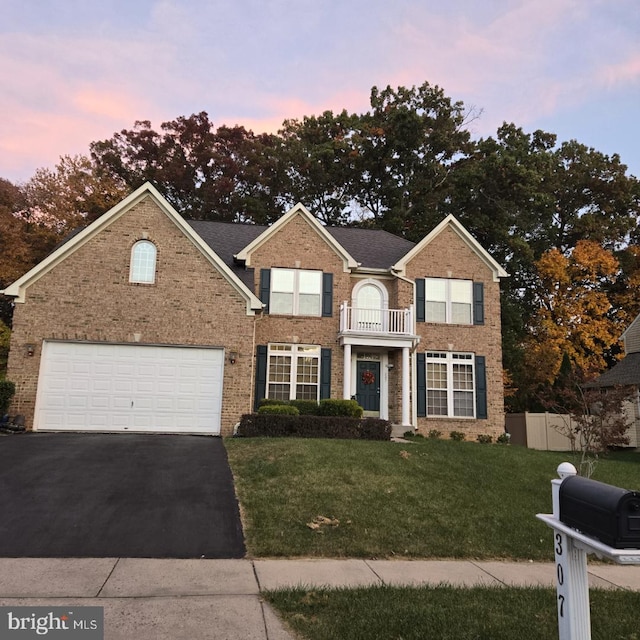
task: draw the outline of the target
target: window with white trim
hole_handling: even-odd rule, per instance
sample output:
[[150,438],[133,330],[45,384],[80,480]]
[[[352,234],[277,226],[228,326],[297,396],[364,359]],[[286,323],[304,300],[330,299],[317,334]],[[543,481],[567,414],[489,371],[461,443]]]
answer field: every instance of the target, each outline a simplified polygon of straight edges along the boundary
[[470,353],[436,352],[426,352],[426,402],[427,416],[466,417],[475,417],[475,406],[474,355]]
[[152,242],[145,240],[134,243],[131,252],[131,256],[129,282],[136,283],[153,284],[155,281],[157,251],[155,246]]
[[320,394],[320,365],[321,347],[312,345],[280,344],[268,344],[267,374],[267,397],[282,400],[301,399],[318,401]]
[[317,271],[294,269],[271,268],[271,285],[269,309],[270,314],[293,315],[320,316],[322,311],[322,286],[323,280],[322,271]]
[[473,320],[472,312],[473,304],[473,281],[467,280],[436,278],[425,278],[425,322],[460,324],[472,324]]

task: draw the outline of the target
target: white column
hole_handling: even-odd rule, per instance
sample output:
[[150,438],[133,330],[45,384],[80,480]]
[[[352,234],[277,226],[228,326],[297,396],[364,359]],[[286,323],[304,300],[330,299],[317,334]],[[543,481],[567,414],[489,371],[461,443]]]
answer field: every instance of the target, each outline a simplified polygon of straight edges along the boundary
[[344,346],[343,359],[344,357],[343,370],[343,399],[351,399],[351,344],[345,344]]
[[402,352],[402,425],[406,427],[411,427],[410,408],[410,351],[408,347],[403,347]]
[[[559,640],[591,640],[591,629],[589,603],[589,592],[586,551],[575,546],[573,538],[554,528],[554,550],[556,565],[557,593],[557,601]],[[558,468],[558,474],[561,480],[552,479],[552,491],[553,517],[559,520],[560,515],[559,496],[560,484],[565,477],[576,474],[576,469],[569,463],[562,463]]]

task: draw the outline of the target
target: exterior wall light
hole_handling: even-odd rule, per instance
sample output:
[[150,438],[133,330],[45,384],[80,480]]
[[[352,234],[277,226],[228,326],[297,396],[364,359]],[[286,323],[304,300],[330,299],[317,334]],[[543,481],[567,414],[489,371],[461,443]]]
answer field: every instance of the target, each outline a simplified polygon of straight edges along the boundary
[[238,358],[238,352],[236,351],[230,351],[228,357],[230,364],[235,364]]
[[25,345],[26,355],[33,358],[35,351],[35,345],[33,344],[27,344]]

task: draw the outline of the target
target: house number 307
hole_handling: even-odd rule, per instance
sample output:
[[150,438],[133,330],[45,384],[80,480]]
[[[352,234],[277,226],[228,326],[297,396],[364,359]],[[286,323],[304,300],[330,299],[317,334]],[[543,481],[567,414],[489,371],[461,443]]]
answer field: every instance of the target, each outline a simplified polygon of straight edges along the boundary
[[[556,533],[555,538],[556,544],[555,551],[557,556],[560,557],[563,555],[563,537],[561,533]],[[559,560],[556,565],[558,586],[562,586],[564,583],[564,570],[563,565]],[[564,606],[565,596],[562,594],[558,594],[559,617],[564,617]]]

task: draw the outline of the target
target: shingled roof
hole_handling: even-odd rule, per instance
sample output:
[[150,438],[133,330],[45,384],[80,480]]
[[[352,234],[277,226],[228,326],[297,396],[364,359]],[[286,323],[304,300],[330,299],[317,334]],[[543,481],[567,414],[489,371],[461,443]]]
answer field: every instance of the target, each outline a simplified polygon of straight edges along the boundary
[[[363,268],[388,269],[414,247],[414,243],[382,230],[364,229],[345,227],[326,227],[326,229]],[[190,225],[207,244],[231,267],[240,275],[244,270],[234,263],[234,256],[264,232],[268,227],[261,225],[256,225],[208,221],[186,220]]]
[[637,352],[628,354],[608,371],[604,373],[588,386],[603,387],[623,386],[640,385],[640,352]]

